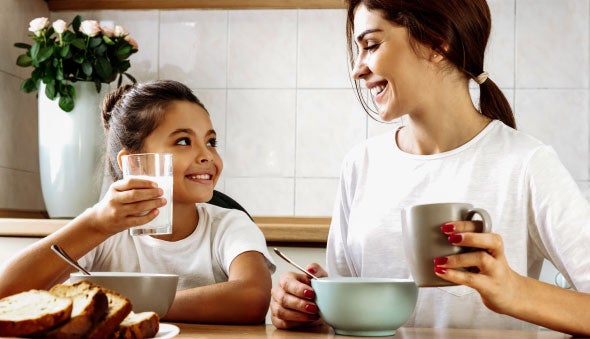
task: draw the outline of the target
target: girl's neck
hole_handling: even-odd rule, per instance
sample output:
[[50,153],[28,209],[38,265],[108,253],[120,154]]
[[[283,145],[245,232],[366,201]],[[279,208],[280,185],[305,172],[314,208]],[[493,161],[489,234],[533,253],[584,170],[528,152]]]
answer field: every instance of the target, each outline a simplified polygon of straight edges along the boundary
[[195,204],[183,204],[175,202],[173,206],[173,221],[172,234],[167,235],[157,236],[156,238],[167,241],[177,241],[185,238],[192,234],[195,230],[199,221],[199,217],[196,206]]

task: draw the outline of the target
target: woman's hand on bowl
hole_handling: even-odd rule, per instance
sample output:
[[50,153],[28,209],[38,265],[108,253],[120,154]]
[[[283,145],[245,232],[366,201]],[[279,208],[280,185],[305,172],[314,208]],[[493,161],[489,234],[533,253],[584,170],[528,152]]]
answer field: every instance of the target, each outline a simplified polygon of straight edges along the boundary
[[[318,312],[318,308],[314,301],[315,297],[315,293],[311,287],[311,278],[303,273],[288,272],[281,276],[278,286],[273,287],[270,306],[272,323],[278,328],[285,329],[320,324],[321,320]],[[318,277],[327,277],[327,273],[318,263],[312,263],[306,267],[307,270]]]

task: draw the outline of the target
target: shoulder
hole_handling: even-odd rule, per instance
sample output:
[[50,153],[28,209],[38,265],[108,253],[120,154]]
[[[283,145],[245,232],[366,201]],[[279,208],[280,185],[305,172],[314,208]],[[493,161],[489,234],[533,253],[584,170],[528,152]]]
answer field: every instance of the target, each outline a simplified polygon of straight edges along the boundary
[[206,219],[211,228],[214,232],[226,229],[230,227],[234,228],[238,227],[253,228],[258,229],[257,225],[253,222],[247,214],[240,210],[221,207],[207,203],[199,203],[197,206],[200,218],[202,217]]

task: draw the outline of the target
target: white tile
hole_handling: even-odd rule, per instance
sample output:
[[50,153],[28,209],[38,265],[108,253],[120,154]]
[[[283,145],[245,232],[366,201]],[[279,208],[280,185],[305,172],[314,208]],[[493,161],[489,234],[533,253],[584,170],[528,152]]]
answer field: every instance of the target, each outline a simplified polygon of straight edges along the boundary
[[578,185],[585,198],[590,201],[590,182],[588,181],[577,181]]
[[295,143],[295,110],[296,104],[295,97],[296,90],[228,90],[227,125],[227,132],[225,152],[226,174],[232,177],[293,177],[294,173]]
[[330,217],[334,206],[339,180],[338,178],[297,178],[295,184],[295,216],[323,216]]
[[[514,113],[515,113],[514,96],[514,91],[515,90],[511,89],[500,88],[500,89],[503,93]],[[479,111],[480,109],[480,92],[479,88],[470,88],[470,94],[474,105]]]
[[39,170],[38,153],[38,139],[37,126],[38,122],[37,107],[37,101],[34,93],[29,94],[20,92],[19,88],[21,80],[13,76],[0,71],[0,101],[2,104],[0,108],[0,126],[2,126],[2,131],[0,134],[0,152],[0,167],[11,168],[9,169],[25,171],[38,174]]
[[345,28],[346,22],[346,10],[342,9],[334,10],[299,10],[298,41],[297,88],[351,88],[351,82],[349,76],[349,67],[346,44]]
[[589,158],[589,129],[588,100],[588,90],[517,90],[516,97],[517,124],[521,130],[532,135],[555,149],[563,163],[576,180],[588,180]]
[[33,45],[34,41],[27,36],[31,33],[28,30],[30,21],[38,17],[49,17],[49,12],[46,3],[40,0],[2,0],[0,3],[0,30],[3,34],[0,34],[0,50],[2,50],[2,56],[0,59],[0,70],[17,76],[22,79],[28,78],[33,70],[32,67],[23,68],[16,65],[17,57],[25,52],[26,50],[14,47],[14,43],[19,42]]
[[161,11],[160,18],[160,57],[159,78],[164,79],[174,79],[182,82],[193,88],[226,88],[227,50],[227,12],[216,10],[176,10],[174,11]]
[[587,88],[589,79],[589,2],[577,0],[519,0],[516,5],[516,86],[520,88]]
[[236,10],[229,13],[229,49],[228,72],[228,88],[295,88],[296,82],[296,74],[297,14],[297,10]]
[[353,90],[338,89],[334,90],[324,89],[320,90],[299,90],[297,104],[297,152],[296,177],[338,177],[340,173],[341,163],[345,155],[352,147],[366,138],[366,116],[355,96]]
[[515,13],[514,15],[515,0],[490,0],[488,3],[490,8],[492,19],[492,29],[486,50],[484,70],[490,73],[490,78],[500,87],[514,87],[515,56],[514,37],[515,29],[514,25]]
[[[94,15],[94,19],[98,21],[110,21],[115,25],[123,26],[128,32],[130,37],[136,40],[138,44],[138,52],[131,55],[130,60],[131,66],[128,72],[140,82],[158,79],[158,49],[159,39],[158,35],[159,17],[159,11],[155,10],[128,10],[124,11],[114,10],[106,10],[102,11],[95,11]],[[115,82],[112,86],[117,86]]]
[[294,179],[276,178],[231,178],[227,177],[225,181],[225,193],[237,201],[253,216],[292,216],[294,203]]
[[2,189],[0,192],[0,208],[5,209],[32,210],[45,210],[41,189],[39,174],[34,172],[16,170],[0,167],[0,186]]

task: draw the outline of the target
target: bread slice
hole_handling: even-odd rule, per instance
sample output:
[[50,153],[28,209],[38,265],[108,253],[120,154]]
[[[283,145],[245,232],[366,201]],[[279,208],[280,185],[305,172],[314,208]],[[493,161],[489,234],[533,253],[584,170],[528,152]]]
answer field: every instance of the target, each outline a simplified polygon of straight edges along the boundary
[[120,323],[116,337],[120,339],[136,339],[151,338],[155,337],[159,330],[159,316],[154,312],[146,312],[136,313],[132,312]]
[[98,322],[98,324],[87,333],[86,338],[91,339],[99,339],[113,337],[119,325],[127,316],[132,310],[132,304],[128,298],[116,292],[103,287],[102,288],[106,295],[108,300],[108,311],[105,317]]
[[73,308],[70,320],[65,323],[42,334],[46,338],[57,338],[70,339],[81,338],[102,319],[106,316],[108,309],[108,299],[101,287],[86,281],[82,281],[71,284],[60,284],[56,285],[49,290],[50,293],[59,297],[68,297],[73,299]]
[[0,299],[0,336],[28,336],[38,332],[43,331],[58,325],[66,321],[70,318],[73,307],[73,302],[71,298],[66,298],[55,296],[47,291],[39,290],[29,290]]

